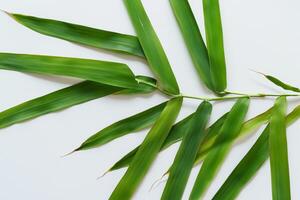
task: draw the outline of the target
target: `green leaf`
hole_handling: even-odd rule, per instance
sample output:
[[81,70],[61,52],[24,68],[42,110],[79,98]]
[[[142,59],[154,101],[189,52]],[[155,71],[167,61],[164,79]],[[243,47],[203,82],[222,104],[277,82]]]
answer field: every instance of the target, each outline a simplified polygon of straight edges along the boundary
[[103,129],[90,137],[84,142],[82,143],[80,147],[73,151],[87,150],[88,149],[99,147],[115,139],[130,133],[141,130],[148,127],[154,123],[159,116],[166,105],[166,101],[165,103],[160,104],[151,108],[147,110],[130,117],[117,122]]
[[[245,122],[244,122],[242,127],[240,131],[237,135],[232,138],[228,138],[219,144],[226,143],[249,136],[250,133],[252,133],[258,128],[262,125],[268,122],[269,118],[270,118],[272,109],[268,109],[268,110],[261,114],[252,118]],[[216,137],[220,131],[221,127],[215,127],[215,130],[212,131],[215,133],[213,137],[208,137],[206,142],[203,144],[199,150],[195,164],[196,164],[200,163],[208,152],[219,145],[215,143],[217,137]]]
[[268,144],[269,126],[263,132],[256,142],[246,155],[240,162],[230,175],[225,182],[218,191],[213,198],[213,200],[234,200],[243,188],[263,164],[267,159],[269,155],[268,150]]
[[226,65],[224,49],[223,38],[222,26],[220,10],[219,5],[219,0],[203,0],[203,5],[204,17],[206,37],[207,47],[209,57],[210,65],[211,77],[214,88],[216,92],[222,92],[226,89],[227,85],[226,74]]
[[271,174],[272,182],[272,194],[274,200],[283,200],[281,199],[287,200],[291,199],[290,190],[289,166],[288,161],[288,155],[286,133],[286,124],[285,119],[287,103],[286,101],[286,97],[279,97],[276,101],[274,106],[273,113],[270,119],[269,147],[270,159]]
[[206,133],[207,133],[205,129],[208,121],[210,117],[212,106],[209,102],[203,102],[198,108],[190,122],[187,130],[185,131],[187,132],[184,136],[181,144],[174,161],[170,170],[170,174],[163,193],[161,199],[164,200],[172,199],[173,200],[179,200],[181,199],[187,182],[191,171],[193,167],[194,160],[196,157],[197,152],[201,144],[204,140]]
[[0,69],[42,74],[53,75],[71,76],[101,83],[118,87],[127,88],[134,88],[138,87],[137,82],[134,75],[127,65],[119,63],[110,62],[85,59],[58,57],[49,56],[31,55],[20,54],[0,53]]
[[[227,116],[227,112],[211,126],[208,129],[208,134],[200,148],[195,162],[197,164],[202,160],[209,151],[215,147],[214,143],[223,124]],[[248,134],[252,132],[259,127],[264,124],[268,121],[271,114],[271,108],[263,113],[249,120],[244,123],[240,132],[236,137],[231,139],[236,139],[248,136]],[[183,135],[184,135],[185,131],[188,126],[188,121],[192,118],[193,114],[190,115],[183,120],[174,125],[171,130],[170,133],[165,141],[161,151],[167,148],[173,144],[181,140]],[[114,164],[108,171],[112,171],[120,169],[128,166],[132,160],[138,149],[137,147]],[[223,142],[229,142],[232,140],[230,139]]]
[[[242,190],[252,178],[269,157],[269,136],[270,128],[268,125],[256,142],[248,152],[231,173],[221,187],[214,196],[213,200],[234,200],[239,194]],[[288,126],[295,122],[296,120],[300,118],[300,106],[297,106],[286,118],[286,123]]]
[[[173,126],[166,140],[165,140],[163,145],[160,151],[162,151],[166,149],[176,142],[180,141],[185,134],[186,130],[189,126],[189,122],[190,122],[194,115],[194,113],[193,113],[179,122]],[[108,171],[112,171],[120,169],[128,166],[134,157],[140,146],[138,146],[113,165]],[[204,139],[204,144],[210,140],[209,138],[214,135],[215,130],[216,128],[221,126],[224,121],[226,117],[226,114],[225,114],[213,124],[208,128],[207,132],[209,133],[207,135],[209,136]]]
[[200,199],[203,195],[206,190],[210,185],[222,164],[225,158],[232,147],[233,141],[225,143],[221,143],[229,138],[235,138],[242,128],[243,122],[247,113],[249,105],[249,98],[240,98],[235,104],[232,108],[227,117],[221,129],[215,142],[218,146],[211,150],[206,157],[203,163],[199,173],[196,179],[194,186],[190,195],[190,199]]
[[211,79],[210,70],[210,66],[209,62],[208,53],[202,37],[196,21],[190,6],[187,0],[170,0],[171,5],[175,16],[184,38],[185,42],[198,74],[201,79],[209,89],[214,90]]
[[48,113],[57,111],[85,102],[108,95],[112,94],[121,90],[121,88],[119,88],[89,81],[85,81],[78,84],[56,91],[44,96],[26,102],[4,111],[0,112],[0,128],[7,127],[16,123],[35,118]]
[[176,119],[181,107],[182,103],[182,98],[174,98],[168,102],[166,106],[146,137],[143,142],[136,155],[130,165],[125,174],[122,178],[113,192],[109,199],[112,200],[129,200],[132,196],[143,179],[160,150],[162,145],[168,134],[173,124]]
[[[85,81],[74,85],[51,93],[34,99],[23,103],[4,111],[0,112],[0,128],[4,128],[9,126],[23,121],[32,119],[45,114],[57,111],[68,108],[75,105],[83,103],[88,101],[106,96],[112,94],[127,94],[146,93],[150,92],[150,86],[143,83],[139,83],[137,88],[133,89],[125,89],[117,87],[102,84],[90,81]],[[148,80],[152,79],[149,77],[143,77],[143,79]],[[152,88],[151,91],[155,91],[155,88]]]
[[165,91],[172,94],[179,94],[179,88],[177,84],[176,80],[166,55],[155,32],[147,15],[140,0],[124,0],[126,6],[131,19],[133,25],[136,31],[142,47],[150,67],[153,72],[158,80],[159,87]]
[[42,34],[58,38],[79,44],[101,49],[105,49],[137,56],[144,57],[144,54],[140,44],[138,38],[134,36],[128,35],[97,29],[75,24],[54,20],[50,19],[46,19],[23,15],[20,14],[6,13],[21,24],[33,30]]
[[277,78],[273,76],[269,75],[259,72],[256,72],[262,75],[267,79],[276,85],[286,90],[297,92],[300,92],[300,89],[289,84],[285,83]]

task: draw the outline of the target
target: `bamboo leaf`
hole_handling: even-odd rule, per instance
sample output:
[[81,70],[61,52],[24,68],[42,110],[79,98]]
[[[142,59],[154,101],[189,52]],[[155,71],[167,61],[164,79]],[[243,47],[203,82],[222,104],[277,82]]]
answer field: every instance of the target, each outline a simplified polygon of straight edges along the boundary
[[287,145],[286,134],[286,126],[285,117],[287,104],[286,97],[279,97],[276,101],[274,106],[273,113],[270,119],[269,147],[270,161],[271,172],[272,184],[272,192],[274,200],[281,200],[283,199],[287,200],[291,199],[290,190],[289,170],[288,159]]
[[133,25],[136,31],[142,47],[150,67],[153,72],[158,80],[159,86],[165,91],[172,94],[179,94],[179,88],[172,70],[166,55],[155,32],[147,15],[140,0],[124,0],[126,6]]
[[38,18],[38,17],[22,15],[21,14],[7,13],[11,17],[21,24],[33,30],[42,34],[58,38],[79,44],[101,49],[105,49],[137,56],[144,57],[144,54],[140,44],[138,38],[134,36],[118,33],[97,29],[84,26],[51,19]]
[[289,84],[285,83],[277,78],[273,76],[269,75],[259,72],[255,71],[255,72],[260,74],[263,75],[263,76],[274,84],[286,90],[297,92],[300,92],[300,89],[296,87]]
[[[269,157],[269,135],[270,129],[269,124],[252,147],[247,153],[244,157],[234,169],[218,191],[217,192],[212,200],[234,200],[239,195],[242,190],[252,178]],[[300,106],[297,106],[286,118],[286,125],[290,125],[300,118]]]
[[[185,134],[186,130],[189,126],[189,122],[190,122],[194,115],[194,113],[193,113],[179,122],[173,126],[167,138],[164,142],[164,143],[160,151],[162,151],[166,149],[176,142],[180,141]],[[127,154],[112,166],[108,171],[112,171],[123,168],[128,166],[134,157],[140,146],[139,146]],[[204,140],[204,144],[210,140],[209,138],[213,137],[215,130],[222,125],[227,115],[228,114],[225,114],[207,129],[208,135]]]
[[74,85],[51,93],[20,104],[14,107],[1,112],[0,113],[0,128],[4,128],[17,123],[32,119],[45,114],[57,111],[68,108],[75,105],[83,103],[88,101],[106,96],[112,94],[131,94],[139,92],[140,93],[149,93],[149,88],[145,87],[142,82],[138,84],[138,88],[132,90],[130,89],[125,89],[107,85],[102,84],[90,81],[85,81]]
[[171,7],[176,18],[184,39],[189,52],[199,76],[201,79],[209,89],[214,90],[211,79],[210,70],[210,66],[209,62],[208,53],[202,37],[196,21],[190,6],[187,0],[170,0]]
[[268,149],[268,142],[269,128],[266,128],[253,146],[246,155],[241,161],[230,175],[222,186],[218,191],[213,198],[215,200],[234,200],[246,184],[253,176],[263,164],[269,156]]
[[44,96],[26,102],[4,111],[0,112],[0,128],[7,127],[16,123],[35,118],[42,115],[52,112],[58,111],[75,105],[98,98],[108,95],[121,90],[121,88],[119,88],[89,81],[85,81],[78,84],[56,91]]
[[[208,137],[206,137],[198,153],[197,158],[198,160],[194,163],[199,163],[208,152],[214,147],[213,142],[215,141],[215,137],[219,132],[219,130],[223,123],[227,115],[227,112],[210,127],[208,129]],[[171,130],[160,151],[165,149],[176,142],[180,141],[186,130],[187,129],[189,120],[192,118],[193,114],[192,114],[187,117],[173,126]],[[265,112],[249,120],[243,124],[243,127],[239,136],[240,137],[247,134],[255,129],[267,121],[270,115],[271,108]],[[126,167],[129,165],[138,150],[139,146],[138,146],[113,165],[106,173]]]
[[55,75],[70,76],[84,79],[101,83],[118,87],[127,88],[134,88],[138,87],[137,82],[134,75],[127,65],[119,63],[110,62],[93,60],[85,59],[58,57],[49,56],[31,55],[20,54],[0,53],[0,69],[10,70],[24,72],[44,74],[51,75]]
[[243,122],[247,113],[249,104],[249,98],[240,98],[232,108],[227,117],[223,125],[215,142],[215,144],[220,144],[210,151],[206,157],[203,163],[199,173],[196,179],[194,186],[190,195],[190,199],[200,199],[201,197],[209,186],[217,173],[229,151],[233,143],[233,139],[231,142],[223,143],[221,142],[229,138],[234,138],[240,131],[242,127]]
[[219,5],[219,0],[203,0],[203,6],[205,26],[206,38],[208,54],[209,55],[210,67],[212,83],[213,83],[215,91],[219,92],[223,92],[227,86],[226,69],[226,65],[224,49],[223,38],[222,26],[220,10]]
[[241,130],[237,135],[232,138],[228,138],[223,141],[219,141],[219,143],[215,143],[217,137],[216,137],[220,131],[221,127],[215,127],[214,133],[215,133],[213,137],[208,137],[206,142],[203,144],[199,150],[195,164],[197,164],[201,162],[207,153],[208,152],[214,148],[221,144],[226,143],[240,139],[245,137],[252,133],[262,125],[268,122],[269,119],[271,115],[272,108],[269,109],[263,113],[254,117],[243,123]]
[[[208,134],[200,148],[196,158],[195,165],[202,161],[206,154],[212,149],[218,145],[214,145],[217,136],[226,118],[227,112],[211,126],[208,129]],[[268,121],[271,114],[271,108],[263,113],[257,116],[250,119],[244,123],[240,132],[236,137],[237,138],[232,138],[223,142],[230,142],[231,140],[241,138],[246,136],[262,125]],[[167,148],[173,144],[181,140],[183,136],[188,125],[188,121],[192,118],[193,114],[192,114],[172,127],[170,133],[165,141],[161,151]],[[138,147],[127,154],[112,166],[108,171],[112,171],[120,169],[128,166],[132,160],[138,149]]]
[[115,139],[130,133],[141,130],[148,127],[154,123],[159,116],[166,105],[166,101],[165,103],[160,104],[130,117],[114,123],[111,125],[103,129],[90,137],[84,142],[80,145],[80,147],[73,151],[87,150],[88,149],[99,147]]
[[210,117],[212,106],[209,102],[203,102],[198,108],[191,121],[187,130],[186,129],[187,133],[183,137],[182,142],[176,156],[171,168],[169,177],[167,182],[161,199],[164,200],[166,199],[179,200],[181,199],[187,182],[191,171],[193,166],[194,160],[196,157],[197,152],[201,144],[204,140],[206,133],[206,125]]
[[149,169],[152,163],[156,157],[173,124],[176,119],[181,107],[182,103],[182,98],[174,98],[168,102],[166,106],[146,137],[133,160],[130,165],[125,174],[122,178],[113,192],[109,199],[112,200],[129,200],[132,196]]

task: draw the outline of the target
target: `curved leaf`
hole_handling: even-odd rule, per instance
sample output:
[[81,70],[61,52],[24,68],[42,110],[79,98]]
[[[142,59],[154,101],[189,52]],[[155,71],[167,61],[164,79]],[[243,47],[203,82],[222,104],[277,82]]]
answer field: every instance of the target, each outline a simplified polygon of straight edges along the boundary
[[179,88],[172,70],[166,55],[155,32],[147,15],[140,0],[124,0],[126,6],[131,19],[133,25],[136,31],[141,44],[150,67],[153,72],[157,78],[160,87],[165,91],[172,94],[179,94]]
[[210,70],[210,66],[209,62],[208,53],[202,37],[196,21],[190,6],[187,0],[170,0],[171,7],[176,18],[184,39],[189,52],[199,76],[201,79],[209,89],[214,90],[211,79]]
[[90,137],[84,142],[76,149],[74,151],[86,150],[89,149],[99,147],[115,139],[125,135],[132,132],[141,130],[153,124],[159,116],[166,105],[166,101],[165,103],[160,104],[140,113],[137,114],[130,117],[117,122],[103,129]]
[[204,17],[206,37],[207,47],[209,57],[210,65],[211,77],[214,88],[214,90],[218,92],[222,92],[226,89],[227,85],[226,70],[226,65],[224,49],[223,38],[222,26],[220,10],[219,5],[219,0],[203,0],[203,5]]
[[259,72],[256,72],[262,75],[267,79],[276,85],[286,90],[292,91],[295,92],[300,92],[300,89],[296,87],[289,84],[285,83],[277,78],[273,76],[269,75]]
[[272,184],[272,194],[274,200],[280,200],[284,199],[287,200],[291,199],[290,190],[289,170],[287,146],[286,131],[286,124],[285,119],[287,103],[286,101],[286,97],[279,97],[276,101],[274,107],[272,115],[270,119],[269,138],[269,147],[270,161]]
[[[217,192],[212,200],[234,200],[239,194],[242,190],[247,184],[269,157],[269,133],[270,129],[269,124],[264,130],[261,135],[252,147],[247,153],[244,157],[234,169],[218,191]],[[286,118],[286,125],[290,125],[300,118],[300,106],[297,106]]]
[[208,121],[210,117],[212,106],[209,102],[203,102],[198,108],[190,122],[186,133],[183,137],[182,142],[177,153],[174,161],[170,170],[169,177],[162,195],[161,199],[164,200],[166,199],[179,200],[181,199],[187,182],[191,171],[193,167],[194,160],[196,157],[197,152],[201,144],[204,140],[206,133],[207,133],[205,129]]
[[140,44],[138,38],[134,36],[128,35],[97,29],[84,26],[51,19],[38,18],[38,17],[22,15],[21,14],[7,13],[11,17],[21,24],[33,30],[42,34],[58,38],[83,45],[85,45],[96,48],[110,50],[133,55],[137,56],[144,57],[144,54]]
[[211,150],[207,155],[202,165],[199,173],[196,179],[194,186],[190,195],[190,199],[200,199],[201,197],[209,186],[217,173],[223,162],[225,158],[230,150],[233,143],[233,139],[231,142],[223,143],[223,141],[229,138],[235,138],[239,133],[241,129],[248,110],[249,104],[249,98],[240,98],[235,104],[232,108],[227,117],[222,127],[214,144],[218,144],[218,146]]
[[152,163],[156,157],[173,124],[176,119],[181,107],[182,103],[182,98],[174,98],[168,102],[166,106],[146,137],[143,142],[136,155],[130,165],[125,174],[122,178],[113,192],[109,199],[112,200],[129,200],[132,196],[149,169]]
[[6,53],[0,53],[0,69],[10,70],[24,72],[54,75],[70,76],[80,78],[97,82],[118,87],[129,88],[134,88],[138,87],[137,82],[134,75],[127,65],[119,63],[110,62],[85,59],[72,58],[60,57],[46,56],[36,55],[14,54]]

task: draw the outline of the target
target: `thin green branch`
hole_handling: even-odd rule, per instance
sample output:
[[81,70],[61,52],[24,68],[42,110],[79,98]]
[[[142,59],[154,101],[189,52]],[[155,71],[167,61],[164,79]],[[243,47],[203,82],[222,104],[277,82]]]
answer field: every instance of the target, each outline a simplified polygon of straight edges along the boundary
[[136,78],[136,80],[140,83],[142,83],[150,86],[155,88],[160,92],[167,96],[174,98],[175,97],[181,97],[185,98],[198,100],[205,101],[220,101],[236,99],[247,97],[250,98],[256,98],[275,97],[283,96],[288,97],[300,97],[300,94],[266,94],[262,93],[254,94],[250,94],[238,92],[229,91],[225,91],[225,94],[230,95],[236,95],[234,96],[214,97],[209,97],[195,96],[182,94],[178,95],[174,95],[167,92],[160,88],[159,87],[158,85],[139,79]]
[[214,98],[204,97],[196,96],[184,95],[180,95],[184,98],[194,99],[198,100],[211,101],[222,101],[226,100],[237,99],[246,97],[253,98],[257,98],[274,97],[284,96],[287,97],[299,97],[300,95],[298,94],[257,94],[251,95],[243,94],[245,95],[234,96],[218,97]]

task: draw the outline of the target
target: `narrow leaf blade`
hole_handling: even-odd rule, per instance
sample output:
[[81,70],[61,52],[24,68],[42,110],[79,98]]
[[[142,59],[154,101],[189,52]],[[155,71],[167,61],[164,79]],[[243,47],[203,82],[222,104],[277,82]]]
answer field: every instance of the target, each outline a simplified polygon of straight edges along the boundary
[[225,54],[224,52],[223,35],[221,17],[219,4],[219,0],[203,0],[203,6],[205,26],[206,36],[207,47],[209,58],[210,64],[211,76],[215,91],[219,92],[223,92],[227,87],[226,68]]
[[296,87],[286,83],[277,78],[273,76],[269,75],[259,72],[256,72],[262,75],[267,79],[273,83],[274,84],[286,90],[287,90],[295,92],[300,92],[300,89]]
[[272,194],[274,200],[280,200],[284,199],[288,200],[291,199],[290,190],[289,170],[288,159],[287,145],[286,134],[286,127],[285,116],[287,104],[286,97],[279,97],[276,101],[274,106],[273,113],[270,119],[270,124],[269,145],[270,161],[272,184]]
[[[234,169],[218,191],[217,192],[212,200],[231,200],[236,199],[242,190],[253,177],[269,157],[269,133],[270,129],[269,124],[264,130],[261,135],[252,147],[247,153],[244,157]],[[286,118],[286,123],[288,127],[290,125],[300,118],[300,106],[297,106]]]
[[[210,150],[217,146],[214,143],[223,124],[227,116],[227,113],[220,118],[211,126],[208,129],[208,134],[203,143],[200,147],[198,154],[195,161],[195,164],[198,164],[205,156]],[[251,134],[256,129],[267,122],[269,120],[271,113],[271,108],[263,113],[249,120],[244,123],[240,132],[236,137],[231,139],[237,140],[236,139],[248,136],[250,132]],[[161,150],[161,151],[167,148],[173,144],[181,140],[184,134],[189,122],[193,115],[192,113],[191,115],[187,117],[173,126]],[[129,165],[138,149],[138,147],[127,154],[112,166],[108,171],[112,171],[120,169]],[[230,139],[223,142],[229,142],[232,140]]]
[[210,185],[212,181],[217,173],[229,151],[232,145],[233,141],[226,143],[221,143],[225,140],[229,138],[234,138],[238,134],[242,127],[242,125],[247,113],[249,105],[249,98],[243,98],[238,100],[232,108],[227,117],[223,125],[215,142],[215,144],[220,144],[209,152],[205,159],[197,177],[194,186],[190,195],[190,199],[200,199],[203,195],[206,190]]
[[146,13],[140,0],[124,0],[126,6],[133,25],[136,31],[141,44],[150,67],[153,72],[158,80],[159,86],[164,90],[172,94],[179,94],[179,88],[177,82],[170,65],[166,55],[156,34]]
[[197,154],[197,152],[206,135],[206,130],[205,132],[206,125],[210,117],[212,106],[209,102],[203,102],[198,108],[190,122],[188,127],[187,132],[184,136],[181,144],[171,168],[169,177],[167,182],[163,193],[161,199],[164,200],[170,199],[174,200],[178,200],[182,199],[182,196],[187,182],[191,171],[193,167],[193,164]]
[[143,142],[136,155],[130,165],[125,174],[122,178],[113,192],[109,199],[112,200],[118,200],[120,199],[125,200],[129,200],[132,196],[143,179],[157,155],[173,124],[176,119],[181,107],[182,103],[182,98],[174,98],[168,102],[166,106],[146,137]]
[[198,164],[204,158],[207,153],[208,152],[219,145],[230,142],[249,136],[250,133],[252,133],[262,125],[267,123],[271,115],[272,108],[271,108],[266,111],[254,117],[243,123],[241,130],[237,135],[232,138],[228,138],[225,140],[221,142],[220,140],[218,144],[215,143],[217,137],[216,137],[220,131],[221,127],[217,127],[212,131],[215,133],[213,137],[208,137],[206,142],[201,147],[199,150],[196,160],[195,164]]
[[39,18],[37,17],[11,13],[6,13],[21,24],[33,30],[42,34],[58,38],[79,44],[101,49],[105,49],[137,56],[144,57],[144,54],[140,44],[138,38],[134,36],[118,33],[97,29],[75,24],[65,22],[51,19]]
[[[171,130],[160,151],[162,151],[178,141],[182,140],[182,137],[186,134],[186,130],[189,126],[189,124],[192,119],[194,115],[194,113],[193,113],[179,122],[173,126]],[[123,168],[128,166],[134,157],[140,145],[133,150],[129,153],[127,154],[112,166],[109,171],[112,171]],[[226,117],[226,114],[225,114],[207,129],[208,135],[204,140],[203,144],[205,144],[211,140],[212,139],[208,139],[213,136],[215,131],[213,131],[222,125]]]
[[269,155],[268,150],[269,147],[268,144],[269,126],[263,132],[255,143],[245,156],[236,167],[218,191],[213,198],[213,200],[234,200],[246,184],[260,168],[267,159]]
[[80,145],[81,146],[74,151],[77,151],[85,150],[89,149],[99,147],[115,139],[130,133],[141,130],[153,124],[159,116],[166,105],[166,101],[165,103],[160,104],[130,117],[124,119],[120,121],[116,122],[109,126],[103,129],[90,137]]
[[[147,93],[155,90],[157,88],[153,87],[151,90],[148,85],[146,87],[143,83],[139,83],[137,88],[133,89],[125,89],[117,87],[102,84],[90,81],[83,81],[83,82],[70,86],[48,94],[31,100],[18,105],[1,112],[0,113],[0,128],[4,128],[14,124],[18,123],[38,117],[49,113],[54,112],[68,108],[73,106],[79,104],[95,99],[103,97],[108,95],[115,94],[126,94]],[[144,78],[151,79],[149,76]]]
[[46,95],[26,102],[4,111],[0,112],[0,128],[4,128],[17,123],[27,120],[32,119],[45,114],[61,110],[82,103],[98,98],[112,94],[121,90],[121,88],[105,85],[98,83],[89,81],[85,81],[80,83],[51,93]]
[[196,21],[190,6],[187,0],[170,0],[170,3],[179,26],[193,62],[198,74],[201,79],[209,89],[214,90],[213,89],[210,73],[210,66],[209,62],[208,53],[204,42],[199,29]]
[[138,87],[138,85],[134,75],[127,65],[119,63],[86,59],[71,58],[63,57],[46,56],[36,55],[15,54],[7,53],[0,53],[0,69],[42,74],[53,75],[71,76],[101,83],[118,87],[127,88],[134,88]]

